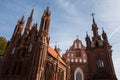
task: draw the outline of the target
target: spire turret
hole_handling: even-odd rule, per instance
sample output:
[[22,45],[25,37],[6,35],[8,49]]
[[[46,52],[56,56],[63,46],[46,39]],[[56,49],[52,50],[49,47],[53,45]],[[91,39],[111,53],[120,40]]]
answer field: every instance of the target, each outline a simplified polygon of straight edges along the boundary
[[95,22],[94,15],[96,14],[93,13],[91,14],[93,19],[92,29],[94,38],[98,38],[98,28],[96,23]]
[[26,26],[26,29],[29,29],[31,25],[32,21],[33,14],[34,12],[34,7],[31,12],[29,17],[28,18]]
[[102,29],[102,36],[104,43],[108,43],[108,38],[103,28]]
[[86,34],[86,41],[87,47],[90,47],[91,46],[91,42],[90,37],[89,38],[87,31]]
[[20,36],[23,30],[24,26],[24,16],[22,16],[21,19],[19,19],[13,33],[12,37],[13,41],[15,37]]
[[28,18],[25,29],[24,35],[28,35],[29,33],[32,22],[32,18],[33,20],[32,16],[33,18],[34,7],[31,12],[29,17]]
[[45,9],[43,15],[41,19],[40,28],[39,32],[43,32],[47,35],[48,35],[50,22],[50,14],[51,16],[49,9],[49,7],[47,7],[46,10]]

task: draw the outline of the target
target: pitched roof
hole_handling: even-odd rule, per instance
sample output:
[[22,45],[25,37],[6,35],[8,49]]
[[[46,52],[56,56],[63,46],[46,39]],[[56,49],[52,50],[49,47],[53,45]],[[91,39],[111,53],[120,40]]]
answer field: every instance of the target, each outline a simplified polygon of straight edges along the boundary
[[58,55],[58,54],[53,48],[49,46],[48,49],[48,53],[55,58],[61,62],[62,64],[66,65],[66,64],[62,59],[60,55]]

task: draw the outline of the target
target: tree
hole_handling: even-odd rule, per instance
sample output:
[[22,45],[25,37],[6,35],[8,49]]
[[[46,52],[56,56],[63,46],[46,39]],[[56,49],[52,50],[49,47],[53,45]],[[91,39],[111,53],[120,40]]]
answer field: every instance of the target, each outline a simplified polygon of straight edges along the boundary
[[1,36],[0,37],[0,55],[1,57],[4,53],[5,47],[6,49],[7,42],[6,38],[5,38]]

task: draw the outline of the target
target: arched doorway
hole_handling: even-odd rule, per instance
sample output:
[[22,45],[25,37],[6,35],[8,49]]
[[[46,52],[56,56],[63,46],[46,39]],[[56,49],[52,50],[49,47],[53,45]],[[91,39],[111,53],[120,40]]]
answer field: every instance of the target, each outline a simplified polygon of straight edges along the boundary
[[74,80],[84,80],[83,72],[79,66],[75,71],[74,74]]

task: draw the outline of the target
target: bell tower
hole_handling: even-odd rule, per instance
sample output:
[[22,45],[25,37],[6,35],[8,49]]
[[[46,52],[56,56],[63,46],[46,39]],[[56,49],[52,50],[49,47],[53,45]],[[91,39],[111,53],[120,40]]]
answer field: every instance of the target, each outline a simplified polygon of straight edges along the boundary
[[[89,76],[89,80],[117,80],[113,64],[112,57],[112,49],[111,51],[112,46],[110,45],[109,45],[108,41],[107,36],[104,30],[103,29],[102,35],[100,35],[98,33],[98,28],[96,22],[95,24],[94,14],[92,14],[93,20],[92,28],[93,34],[92,41],[90,38],[87,33],[86,38],[86,42],[87,48],[86,46],[86,51],[88,58],[88,64]],[[102,39],[101,37],[102,36]]]

